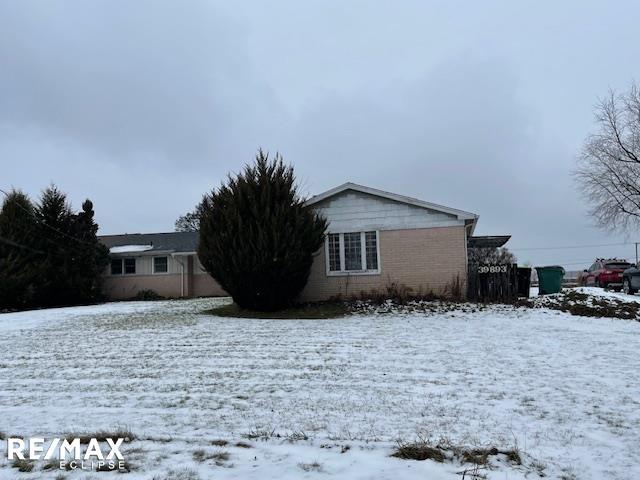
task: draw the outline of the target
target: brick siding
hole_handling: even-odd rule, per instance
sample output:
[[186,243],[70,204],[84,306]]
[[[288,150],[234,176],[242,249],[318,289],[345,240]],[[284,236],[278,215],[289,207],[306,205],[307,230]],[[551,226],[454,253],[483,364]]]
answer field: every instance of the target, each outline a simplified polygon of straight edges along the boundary
[[438,294],[445,293],[445,288],[458,278],[464,288],[466,284],[466,240],[464,226],[434,228],[379,231],[381,273],[376,275],[327,276],[326,269],[325,251],[323,247],[316,255],[308,282],[301,295],[301,300],[306,301],[326,300],[333,297],[347,298],[375,290],[383,292],[392,281],[410,288],[414,294],[432,292]]

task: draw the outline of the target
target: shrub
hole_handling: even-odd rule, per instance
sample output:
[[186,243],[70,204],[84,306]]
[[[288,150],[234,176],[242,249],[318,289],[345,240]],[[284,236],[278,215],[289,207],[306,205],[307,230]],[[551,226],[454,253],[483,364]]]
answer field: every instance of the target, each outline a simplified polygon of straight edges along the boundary
[[145,289],[138,291],[136,296],[132,299],[142,301],[147,301],[162,300],[165,298],[157,293],[151,289]]
[[229,177],[226,183],[203,199],[198,252],[199,259],[208,273],[232,296],[235,303],[242,308],[260,311],[273,311],[289,307],[306,284],[313,260],[313,254],[322,246],[327,225],[326,220],[307,206],[299,195],[293,168],[284,164],[281,155],[270,161],[267,154],[259,151],[254,165],[246,166],[241,174]]
[[458,275],[448,283],[445,287],[443,293],[444,296],[452,299],[453,300],[461,300],[464,298],[463,283],[461,280],[459,275]]

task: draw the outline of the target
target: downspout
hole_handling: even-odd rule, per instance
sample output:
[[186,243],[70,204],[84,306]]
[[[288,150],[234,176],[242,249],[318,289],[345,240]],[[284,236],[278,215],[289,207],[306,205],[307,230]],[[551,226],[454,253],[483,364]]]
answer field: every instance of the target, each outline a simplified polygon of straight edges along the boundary
[[181,257],[172,253],[172,257],[176,259],[181,266],[181,298],[184,298],[184,262],[178,258]]
[[469,286],[469,258],[468,245],[469,239],[472,235],[476,225],[479,217],[476,215],[474,219],[467,226],[466,224],[464,229],[465,233],[464,245],[465,265],[465,273],[464,284],[465,286],[464,297],[467,298]]

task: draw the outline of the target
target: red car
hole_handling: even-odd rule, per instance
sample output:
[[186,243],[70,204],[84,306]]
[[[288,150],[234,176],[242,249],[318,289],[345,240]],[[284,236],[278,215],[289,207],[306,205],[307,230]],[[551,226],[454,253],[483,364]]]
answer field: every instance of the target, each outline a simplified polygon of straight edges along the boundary
[[619,259],[597,259],[588,270],[584,270],[577,282],[583,286],[593,286],[607,288],[613,288],[619,291],[622,287],[622,272],[633,265],[625,260]]

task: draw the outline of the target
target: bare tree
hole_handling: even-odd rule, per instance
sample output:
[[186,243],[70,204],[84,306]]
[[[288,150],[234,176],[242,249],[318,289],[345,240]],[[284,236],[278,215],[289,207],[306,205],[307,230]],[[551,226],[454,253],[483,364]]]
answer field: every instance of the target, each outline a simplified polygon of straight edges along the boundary
[[200,227],[200,220],[202,213],[203,208],[203,204],[206,200],[206,195],[202,201],[195,207],[193,211],[187,213],[179,217],[175,222],[175,232],[194,232],[199,231]]
[[492,247],[468,247],[468,262],[471,264],[476,264],[501,265],[517,263],[517,260],[514,254],[505,247],[500,248]]
[[598,126],[598,132],[587,137],[580,157],[575,175],[584,198],[591,204],[590,212],[600,226],[607,227],[620,227],[627,228],[640,225],[640,90],[637,84],[633,83],[629,91],[623,94],[618,94],[613,91],[597,105],[595,118]]

